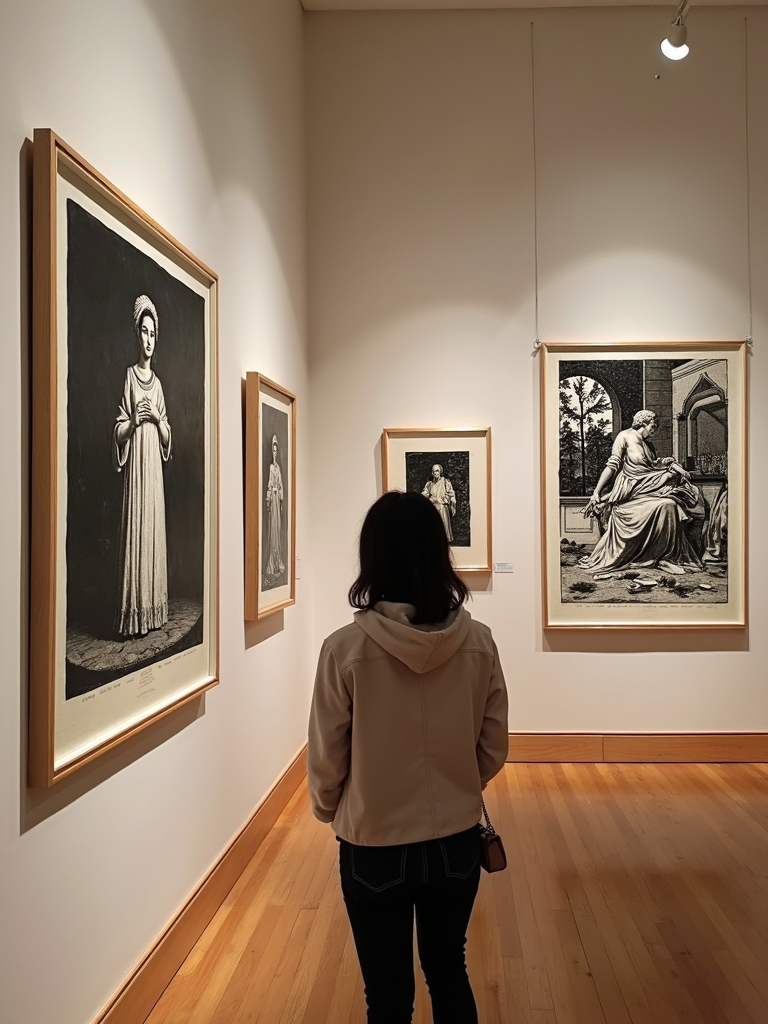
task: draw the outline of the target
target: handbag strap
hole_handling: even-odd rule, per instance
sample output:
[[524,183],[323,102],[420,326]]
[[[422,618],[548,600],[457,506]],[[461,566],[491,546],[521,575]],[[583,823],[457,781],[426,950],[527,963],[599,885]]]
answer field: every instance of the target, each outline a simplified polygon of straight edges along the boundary
[[490,821],[486,807],[481,797],[482,809],[486,824],[486,828],[488,832],[492,834],[496,834],[494,829]]

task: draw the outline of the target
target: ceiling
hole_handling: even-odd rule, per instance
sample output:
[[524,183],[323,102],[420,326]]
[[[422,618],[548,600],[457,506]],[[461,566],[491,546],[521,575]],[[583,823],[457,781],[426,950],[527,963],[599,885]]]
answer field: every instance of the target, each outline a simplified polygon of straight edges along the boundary
[[[471,9],[536,8],[582,6],[640,6],[659,5],[669,7],[672,12],[678,4],[669,0],[646,0],[642,5],[633,0],[591,0],[587,3],[582,0],[301,0],[305,11],[353,10],[360,11],[382,10]],[[693,0],[697,6],[729,6],[764,5],[766,0]]]

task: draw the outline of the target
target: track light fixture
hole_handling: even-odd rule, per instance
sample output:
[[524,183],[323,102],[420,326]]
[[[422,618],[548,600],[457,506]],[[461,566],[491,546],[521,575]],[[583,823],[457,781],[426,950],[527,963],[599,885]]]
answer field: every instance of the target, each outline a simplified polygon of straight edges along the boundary
[[684,21],[691,0],[682,0],[676,12],[675,17],[670,26],[667,37],[660,44],[661,51],[666,57],[672,60],[681,60],[690,52],[687,43],[687,30]]

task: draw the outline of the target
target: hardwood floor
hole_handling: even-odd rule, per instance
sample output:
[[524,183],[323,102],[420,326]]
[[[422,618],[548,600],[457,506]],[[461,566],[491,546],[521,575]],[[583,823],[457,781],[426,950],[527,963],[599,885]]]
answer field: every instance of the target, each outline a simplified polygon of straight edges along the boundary
[[[768,1020],[768,765],[508,764],[485,794],[490,815],[505,842],[509,863],[507,871],[483,878],[469,931],[468,964],[482,1024],[766,1024]],[[365,1021],[364,993],[337,881],[337,846],[330,828],[313,819],[303,783],[148,1019],[148,1024],[360,1024]],[[432,1022],[424,982],[419,980],[414,1023]]]

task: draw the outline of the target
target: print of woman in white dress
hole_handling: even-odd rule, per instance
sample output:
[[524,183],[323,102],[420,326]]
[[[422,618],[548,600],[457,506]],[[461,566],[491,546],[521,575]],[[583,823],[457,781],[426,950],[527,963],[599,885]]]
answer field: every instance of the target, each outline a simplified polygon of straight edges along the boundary
[[274,434],[271,441],[272,461],[269,468],[269,475],[266,493],[266,512],[268,519],[268,545],[267,552],[268,558],[265,571],[265,585],[272,583],[282,575],[285,568],[284,555],[282,551],[281,535],[283,500],[284,496],[282,476],[278,462],[278,441]]
[[120,602],[116,619],[117,632],[124,637],[142,635],[163,625],[168,620],[168,595],[164,488],[162,463],[171,457],[171,434],[161,382],[150,367],[159,331],[158,313],[149,296],[141,295],[135,300],[133,320],[139,346],[139,361],[127,369],[122,399],[119,406],[113,436],[115,465],[124,478],[118,574]]

